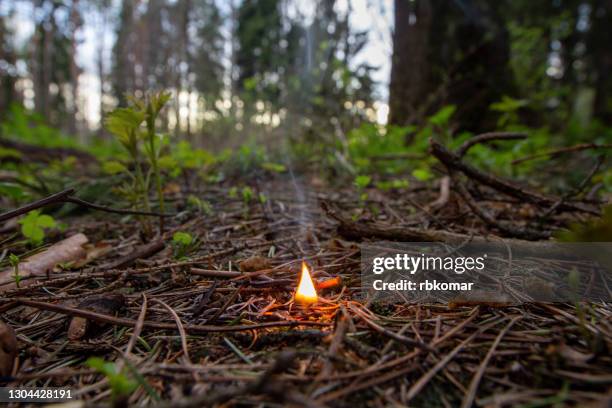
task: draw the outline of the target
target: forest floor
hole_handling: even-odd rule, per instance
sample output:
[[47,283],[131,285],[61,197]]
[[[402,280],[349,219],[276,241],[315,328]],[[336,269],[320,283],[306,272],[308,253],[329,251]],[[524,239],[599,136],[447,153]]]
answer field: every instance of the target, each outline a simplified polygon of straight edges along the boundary
[[[465,202],[436,183],[413,188],[402,194],[372,192],[365,202],[354,187],[332,188],[316,177],[294,181],[277,176],[259,182],[255,193],[264,192],[266,200],[246,202],[222,186],[199,188],[176,184],[166,187],[166,199],[181,212],[165,221],[164,235],[146,239],[137,218],[89,212],[63,219],[68,228],[50,240],[56,242],[81,232],[87,237],[89,262],[22,280],[19,288],[5,281],[0,290],[1,318],[16,331],[20,359],[7,385],[69,387],[89,405],[155,404],[168,407],[233,406],[514,406],[545,406],[549,405],[608,406],[612,400],[612,310],[608,304],[561,304],[531,303],[514,306],[467,302],[452,305],[369,302],[360,297],[360,239],[383,239],[367,228],[393,232],[393,228],[480,237],[509,234],[484,221]],[[318,282],[342,282],[320,290],[319,303],[304,310],[292,301],[303,259],[309,263]],[[507,219],[515,233],[537,208],[489,191],[488,207],[496,210],[497,219]],[[112,369],[141,386],[127,397],[118,397],[121,379],[102,374],[84,362],[95,355],[115,364]],[[175,231],[188,232],[199,240],[185,259],[177,259],[170,240]],[[212,204],[210,214],[184,209],[187,194],[194,194]],[[567,220],[584,216],[566,213],[549,217],[541,232]],[[155,229],[157,218],[146,221]]]

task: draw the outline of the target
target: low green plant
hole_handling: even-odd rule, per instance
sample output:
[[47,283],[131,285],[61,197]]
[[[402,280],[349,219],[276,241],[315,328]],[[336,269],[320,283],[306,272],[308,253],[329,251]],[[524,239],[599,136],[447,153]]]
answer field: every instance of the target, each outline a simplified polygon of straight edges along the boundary
[[190,233],[186,232],[178,231],[173,234],[172,243],[173,250],[173,254],[175,259],[180,259],[185,258],[194,245],[196,240],[194,238]]
[[45,230],[55,227],[57,225],[55,220],[50,215],[42,214],[40,210],[34,210],[29,212],[26,216],[19,220],[19,224],[21,225],[21,232],[33,246],[38,246],[43,242],[45,235]]
[[19,202],[27,196],[25,189],[21,186],[15,183],[8,182],[0,183],[0,195],[7,197],[9,197],[15,201]]
[[195,209],[207,215],[213,215],[213,208],[210,202],[201,199],[192,194],[187,197],[187,204],[188,208]]
[[363,202],[364,201],[368,199],[368,194],[365,190],[370,184],[372,180],[372,177],[367,175],[360,175],[356,177],[355,176],[354,184],[359,191],[360,193],[360,198]]
[[377,188],[383,191],[388,191],[394,189],[402,189],[406,188],[410,185],[409,180],[405,179],[391,179],[393,180],[389,180],[379,181],[375,184]]
[[268,200],[268,198],[266,194],[262,192],[259,192],[258,197],[258,199],[261,204],[265,204]]
[[244,186],[241,191],[242,197],[244,203],[247,204],[251,202],[254,196],[254,192],[253,191],[249,186]]
[[[130,98],[130,106],[126,108],[117,108],[108,115],[105,121],[105,125],[108,131],[112,133],[126,150],[132,163],[133,173],[124,165],[117,161],[111,161],[103,164],[103,170],[110,174],[127,173],[132,181],[132,188],[122,190],[135,204],[141,200],[146,211],[150,211],[149,195],[151,175],[154,179],[160,212],[164,212],[165,208],[161,175],[160,158],[163,145],[164,135],[157,133],[155,123],[161,111],[170,98],[170,94],[162,92],[148,95],[143,98]],[[145,175],[141,161],[141,155],[145,158],[151,167]],[[129,193],[136,190],[135,195]]]
[[417,180],[425,182],[433,178],[433,175],[429,167],[423,166],[425,167],[418,168],[412,171],[412,176],[416,178]]
[[355,178],[354,183],[357,188],[361,190],[365,189],[371,183],[372,177],[367,175],[360,175]]
[[[123,170],[129,175],[133,182],[131,190],[137,193],[129,196],[135,205],[139,199],[143,204],[146,211],[150,210],[148,199],[148,189],[147,180],[144,175],[140,158],[141,154],[140,142],[142,137],[140,131],[140,127],[146,117],[141,111],[131,108],[117,108],[109,114],[105,120],[105,125],[108,131],[113,134],[125,149],[129,156],[134,168],[133,173],[126,167],[117,162],[106,163],[102,166],[106,172],[116,173]],[[130,191],[130,188],[123,191]]]
[[265,170],[275,173],[283,173],[287,170],[285,166],[283,164],[271,162],[265,162],[261,164],[261,167]]
[[[141,108],[145,113],[146,122],[145,151],[150,164],[153,170],[158,197],[158,201],[160,212],[164,213],[164,199],[160,169],[158,163],[161,151],[162,140],[164,136],[157,133],[155,123],[161,111],[170,98],[170,94],[162,91],[161,93],[153,94],[148,97],[146,101],[135,99],[135,104]],[[163,217],[159,219],[164,220]]]
[[20,277],[19,271],[20,257],[16,255],[11,253],[9,256],[9,262],[12,267],[13,267],[14,273],[14,278],[16,286],[18,289],[20,287],[21,275]]
[[168,172],[170,176],[175,178],[179,176],[187,170],[197,170],[202,173],[212,167],[217,161],[214,155],[204,149],[196,148],[186,141],[181,141],[169,146],[169,154],[160,156],[158,160],[158,164],[160,168]]
[[235,186],[232,186],[228,192],[228,197],[234,199],[236,199],[238,196],[238,188]]
[[113,400],[127,396],[131,393],[138,387],[138,383],[132,380],[125,374],[119,371],[115,363],[108,362],[98,357],[91,357],[86,361],[86,365],[97,371],[105,376],[110,384],[112,396]]

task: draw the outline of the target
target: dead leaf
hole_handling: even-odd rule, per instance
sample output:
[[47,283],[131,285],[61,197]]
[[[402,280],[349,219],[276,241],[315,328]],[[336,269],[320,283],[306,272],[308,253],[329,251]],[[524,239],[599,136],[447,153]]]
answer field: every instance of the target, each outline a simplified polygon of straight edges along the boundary
[[340,251],[344,249],[345,249],[345,247],[342,243],[342,242],[335,238],[331,238],[327,243],[327,248],[332,251]]
[[567,361],[576,364],[582,364],[586,363],[594,357],[594,354],[589,354],[583,353],[565,344],[561,344],[558,349],[559,354]]
[[0,376],[9,376],[12,374],[15,358],[17,354],[17,340],[13,329],[7,324],[1,321],[0,322]]
[[253,256],[245,260],[240,263],[240,270],[244,272],[254,272],[271,268],[271,264],[269,259],[259,256]]
[[[77,305],[77,308],[87,310],[106,315],[113,315],[125,306],[125,299],[124,295],[117,293],[108,293],[108,294],[93,296],[85,299]],[[94,328],[94,324],[85,318],[79,317],[73,317],[70,323],[67,336],[69,340],[75,341],[84,337],[90,329]]]
[[[79,233],[50,246],[45,251],[35,254],[19,264],[19,274],[21,278],[32,276],[41,275],[53,270],[56,265],[69,262],[76,261],[86,256],[86,251],[82,246],[88,242],[88,238],[83,233]],[[0,272],[0,285],[4,285],[8,283],[14,282],[14,268],[9,268]],[[6,286],[0,288],[0,293],[10,287]]]
[[86,252],[86,256],[80,259],[70,266],[74,268],[79,268],[88,264],[94,260],[100,258],[112,251],[112,245],[105,243],[98,243],[94,245],[90,244],[85,244],[84,248]]
[[168,183],[164,186],[163,193],[167,195],[177,194],[181,192],[181,186],[177,183],[171,182],[169,183]]

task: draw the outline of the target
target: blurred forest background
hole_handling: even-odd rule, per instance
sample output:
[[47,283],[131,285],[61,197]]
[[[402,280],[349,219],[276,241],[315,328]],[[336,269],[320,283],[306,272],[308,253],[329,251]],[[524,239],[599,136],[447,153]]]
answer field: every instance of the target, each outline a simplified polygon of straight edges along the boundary
[[[98,146],[97,156],[107,155],[110,137],[102,125],[103,118],[116,107],[126,105],[126,95],[142,96],[146,91],[167,90],[174,96],[159,120],[171,138],[211,151],[210,160],[218,160],[224,147],[252,156],[267,155],[278,146],[290,146],[281,153],[321,163],[353,177],[370,174],[409,174],[424,181],[432,176],[427,161],[405,162],[426,152],[426,140],[433,135],[452,146],[477,133],[496,130],[528,131],[530,138],[493,154],[483,147],[470,152],[474,160],[515,175],[538,164],[532,161],[522,167],[511,163],[514,158],[550,147],[586,142],[609,143],[612,139],[612,0],[487,1],[483,0],[410,0],[381,1],[359,0],[229,0],[1,0],[0,5],[0,138],[51,146]],[[597,181],[612,186],[612,173],[604,171]]]

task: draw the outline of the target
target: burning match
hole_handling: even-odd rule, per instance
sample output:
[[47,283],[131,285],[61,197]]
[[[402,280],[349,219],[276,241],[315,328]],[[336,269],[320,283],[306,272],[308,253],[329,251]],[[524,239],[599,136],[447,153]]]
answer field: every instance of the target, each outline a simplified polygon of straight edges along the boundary
[[316,289],[309,270],[305,262],[302,262],[302,268],[300,280],[296,291],[294,296],[294,300],[304,306],[308,306],[317,302],[318,301],[318,297]]

